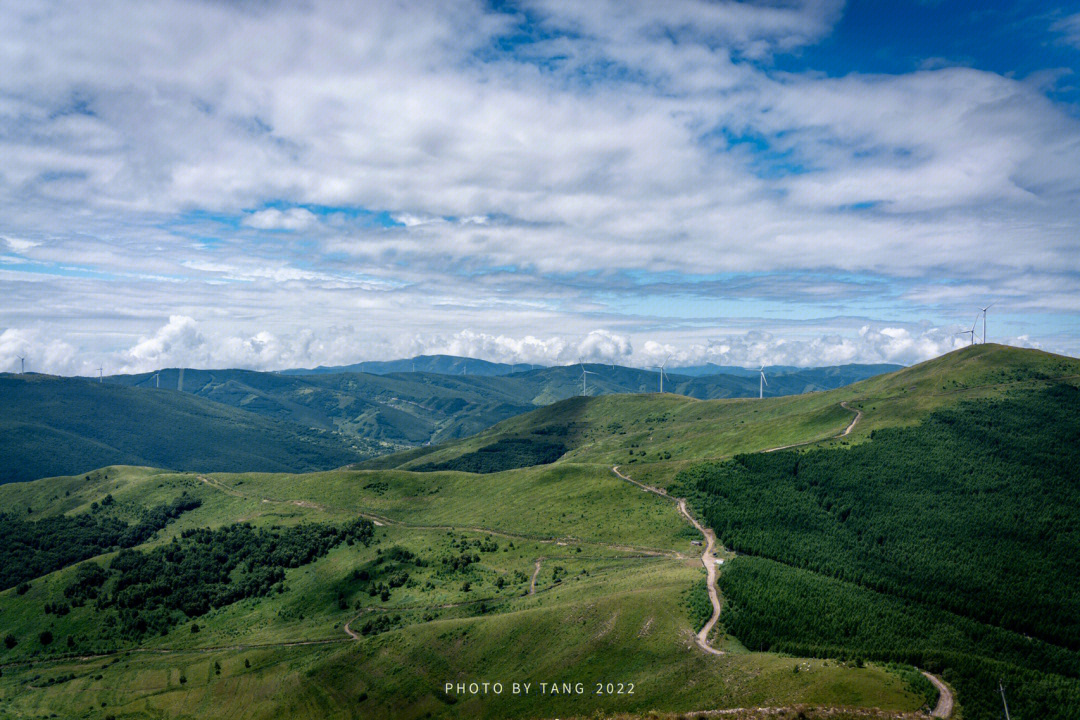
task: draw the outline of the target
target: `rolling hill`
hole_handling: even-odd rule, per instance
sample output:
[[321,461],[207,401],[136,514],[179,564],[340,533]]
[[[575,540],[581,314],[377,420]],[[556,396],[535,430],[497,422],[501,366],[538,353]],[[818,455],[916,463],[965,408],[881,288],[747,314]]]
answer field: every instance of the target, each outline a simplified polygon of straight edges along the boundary
[[[1074,473],[1080,403],[1080,361],[1030,350],[980,344],[910,368],[823,392],[774,398],[705,400],[653,393],[573,397],[507,419],[473,437],[387,456],[329,472],[188,474],[124,466],[0,487],[14,548],[35,553],[34,537],[57,538],[52,571],[0,592],[0,714],[148,718],[222,714],[232,717],[558,717],[772,707],[746,716],[893,717],[933,707],[939,694],[913,666],[933,672],[953,689],[965,720],[994,719],[1000,678],[1017,716],[1064,719],[1080,699],[1080,651],[1072,587],[1080,548],[1080,490]],[[535,682],[634,683],[635,695],[471,695],[456,682],[517,679]],[[693,638],[710,612],[698,532],[680,515],[676,494],[719,536],[721,614],[706,642],[720,654],[702,651]],[[73,560],[63,541],[94,525],[114,533]],[[143,607],[135,599],[164,596],[173,575],[191,571],[183,592]],[[149,528],[149,539],[124,548],[124,525]],[[232,572],[206,575],[209,557]]]
[[336,467],[379,452],[376,444],[246,412],[193,395],[167,390],[137,389],[106,383],[34,374],[0,376],[0,483],[88,471],[109,464],[143,465],[191,470],[259,470],[271,472],[299,472]]

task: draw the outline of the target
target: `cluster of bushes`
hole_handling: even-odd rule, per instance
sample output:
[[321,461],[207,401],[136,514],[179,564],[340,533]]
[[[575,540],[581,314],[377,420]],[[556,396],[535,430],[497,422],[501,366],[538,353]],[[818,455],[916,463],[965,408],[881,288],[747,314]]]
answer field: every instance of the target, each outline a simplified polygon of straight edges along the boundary
[[357,519],[342,526],[303,524],[289,528],[257,529],[246,523],[219,528],[186,530],[169,544],[147,551],[123,550],[113,559],[108,569],[90,566],[81,569],[75,581],[65,589],[65,596],[84,601],[95,598],[98,609],[115,609],[121,630],[124,634],[138,636],[148,632],[166,632],[170,626],[245,598],[265,595],[275,590],[282,593],[285,570],[308,564],[343,542],[370,544],[374,528],[370,521]]
[[1030,708],[1053,707],[1038,696],[1080,701],[1080,597],[1074,587],[1080,572],[1080,489],[1075,472],[1080,460],[1080,390],[1066,384],[996,400],[969,403],[933,414],[919,427],[877,430],[872,441],[844,449],[745,455],[725,463],[702,465],[681,474],[676,492],[688,493],[726,546],[757,558],[739,557],[720,577],[728,604],[722,620],[749,647],[831,656],[856,655],[938,668],[954,681],[967,718],[987,717],[997,682],[982,684],[991,666],[1010,677],[1026,676],[1027,688],[1016,687],[1017,702]]
[[144,542],[182,513],[200,506],[200,500],[185,493],[172,501],[143,511],[137,524],[129,524],[115,517],[113,497],[108,496],[88,513],[71,516],[61,515],[32,521],[10,514],[0,514],[0,589],[12,587],[91,557],[122,548],[130,548]]
[[504,438],[492,444],[450,460],[420,465],[413,469],[423,472],[449,470],[476,473],[491,473],[520,468],[552,463],[567,452],[568,448],[560,442],[530,438]]
[[396,614],[392,616],[385,614],[379,614],[374,617],[366,621],[360,626],[359,631],[363,636],[376,635],[394,628],[400,623],[401,619],[400,615]]

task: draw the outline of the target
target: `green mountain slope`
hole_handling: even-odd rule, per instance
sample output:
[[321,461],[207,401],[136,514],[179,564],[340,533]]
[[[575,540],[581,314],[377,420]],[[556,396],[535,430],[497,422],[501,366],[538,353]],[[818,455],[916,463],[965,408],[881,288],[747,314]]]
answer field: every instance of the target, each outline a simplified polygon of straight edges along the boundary
[[246,412],[185,393],[165,390],[136,389],[80,379],[33,375],[0,375],[0,483],[88,471],[109,464],[145,465],[204,471],[221,470],[305,471],[330,468],[376,454],[372,444]]
[[[987,344],[843,388],[783,398],[700,400],[664,393],[572,398],[510,418],[475,436],[367,461],[357,468],[306,474],[178,474],[138,467],[0,486],[0,505],[20,517],[23,536],[38,519],[91,516],[109,494],[131,519],[186,494],[200,500],[118,561],[112,551],[0,592],[0,634],[11,634],[14,645],[0,647],[0,715],[306,717],[550,717],[806,704],[856,707],[861,718],[916,711],[934,699],[910,668],[888,671],[886,662],[915,663],[952,684],[966,720],[990,718],[987,692],[1000,676],[1026,717],[1062,718],[1080,691],[1071,584],[1080,516],[1074,467],[1076,401],[1080,360]],[[217,599],[207,604],[146,610],[124,605],[125,588],[153,589],[156,577],[138,572],[148,564],[202,559],[189,543],[234,544],[249,558],[272,539],[234,526],[244,522],[288,541],[292,527],[331,541],[360,517],[374,522],[372,544],[323,543],[291,565],[236,565],[234,582],[193,574],[189,595]],[[723,613],[708,640],[727,654],[705,654],[693,642],[705,599],[699,535],[663,493],[647,492],[612,473],[612,464],[634,479],[689,496],[693,511],[733,547],[719,550]],[[636,683],[634,697],[474,697],[443,685],[480,679]],[[95,587],[103,600],[73,603]]]
[[[582,394],[581,367],[567,366],[516,372],[511,375],[480,374],[472,375],[444,372],[322,372],[310,374],[285,374],[237,370],[166,369],[154,374],[127,375],[105,378],[106,382],[141,388],[155,387],[176,389],[261,415],[326,430],[336,430],[349,435],[400,445],[426,445],[471,436],[501,421],[539,407]],[[788,371],[771,378],[766,394],[771,397],[835,388],[897,366],[849,365]],[[694,377],[671,374],[665,382],[665,392],[701,398],[750,397],[759,394],[758,379],[731,375]],[[586,395],[633,394],[652,392],[658,388],[657,373],[628,367],[587,364]],[[435,368],[455,369],[466,359],[439,356],[418,359]]]

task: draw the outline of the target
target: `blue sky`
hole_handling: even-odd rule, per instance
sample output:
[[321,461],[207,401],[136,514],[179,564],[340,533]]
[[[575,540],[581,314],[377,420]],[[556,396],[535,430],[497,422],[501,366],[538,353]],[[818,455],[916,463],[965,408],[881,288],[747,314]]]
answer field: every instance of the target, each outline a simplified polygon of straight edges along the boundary
[[959,347],[980,306],[990,303],[990,340],[1080,355],[1080,3],[620,1],[571,2],[567,0],[343,3],[62,2],[38,5],[0,1],[0,289],[0,371],[15,368],[21,355],[32,369],[58,373],[121,372],[180,365],[272,369],[446,352],[514,362],[563,363],[580,358],[647,366],[671,354],[675,364],[821,364],[923,360]]

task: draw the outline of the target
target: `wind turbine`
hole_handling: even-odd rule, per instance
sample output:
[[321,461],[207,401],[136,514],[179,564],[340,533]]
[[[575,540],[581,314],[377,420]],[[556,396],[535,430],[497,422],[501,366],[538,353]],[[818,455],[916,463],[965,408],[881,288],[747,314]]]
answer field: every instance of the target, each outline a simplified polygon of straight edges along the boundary
[[103,367],[99,367],[99,383],[103,383]]
[[155,381],[155,387],[158,388],[160,387],[160,378],[159,373],[155,373],[154,377]]
[[25,358],[22,356],[17,356],[20,361],[20,374],[25,374]]
[[1004,690],[1001,682],[999,678],[999,689],[1003,702],[1006,720],[1009,720],[1009,713],[1007,703],[1005,697]]
[[983,319],[983,326],[982,343],[986,344],[986,316],[987,310],[991,307],[997,303],[995,302],[985,307],[981,308]]
[[765,378],[763,370],[765,365],[762,365],[759,369],[760,378],[759,385],[759,399],[763,399],[763,388],[767,385],[767,381]]
[[584,367],[583,363],[581,363],[582,374],[581,376],[583,384],[583,388],[582,395],[587,395],[587,389],[586,382],[588,374],[598,374],[592,371],[587,371]]
[[961,335],[968,334],[970,339],[969,345],[974,345],[974,330],[978,322],[978,314],[973,323],[972,328],[966,331],[962,331],[957,333],[957,335]]
[[666,375],[665,368],[666,364],[670,359],[670,355],[668,355],[660,366],[651,366],[659,371],[659,383],[660,393],[663,393],[663,382]]

